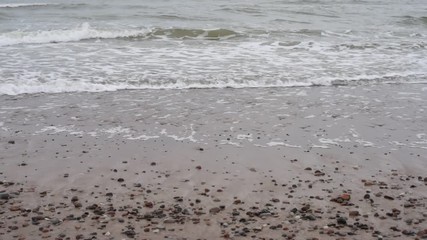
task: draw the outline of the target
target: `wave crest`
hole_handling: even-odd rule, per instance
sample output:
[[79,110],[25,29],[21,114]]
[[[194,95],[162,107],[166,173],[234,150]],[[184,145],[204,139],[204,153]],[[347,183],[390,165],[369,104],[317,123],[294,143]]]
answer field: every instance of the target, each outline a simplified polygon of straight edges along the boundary
[[16,31],[0,34],[0,46],[14,45],[19,44],[36,44],[47,43],[70,42],[94,39],[113,39],[117,38],[136,39],[161,38],[184,39],[222,40],[238,36],[238,33],[227,29],[215,29],[211,30],[197,29],[192,29],[172,28],[168,29],[156,28],[151,30],[147,29],[97,29],[92,27],[87,23],[83,23],[78,27],[73,29],[40,31],[34,32]]
[[12,8],[29,7],[34,7],[43,6],[54,5],[56,4],[42,3],[11,3],[7,4],[0,4],[0,8]]

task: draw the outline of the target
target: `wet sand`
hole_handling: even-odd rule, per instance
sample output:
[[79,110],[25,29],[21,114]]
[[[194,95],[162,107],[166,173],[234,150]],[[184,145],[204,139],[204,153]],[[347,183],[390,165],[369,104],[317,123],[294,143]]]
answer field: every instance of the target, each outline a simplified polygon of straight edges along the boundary
[[427,86],[420,84],[383,85],[294,88],[175,90],[136,90],[96,93],[42,94],[10,96],[0,96],[0,239],[280,239],[427,239]]

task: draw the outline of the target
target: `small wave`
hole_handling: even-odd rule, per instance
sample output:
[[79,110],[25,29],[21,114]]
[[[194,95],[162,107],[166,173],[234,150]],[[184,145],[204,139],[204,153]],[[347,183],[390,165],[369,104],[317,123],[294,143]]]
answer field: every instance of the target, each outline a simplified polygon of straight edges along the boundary
[[402,17],[397,17],[401,19],[401,20],[397,22],[404,25],[427,25],[427,17],[425,16],[420,17],[408,16],[400,16]]
[[36,44],[47,43],[70,42],[93,39],[114,39],[118,38],[129,39],[167,38],[186,39],[194,39],[219,40],[226,39],[238,36],[238,33],[231,30],[223,29],[204,30],[202,29],[183,29],[177,28],[165,29],[157,28],[152,30],[146,29],[97,29],[92,27],[87,23],[83,23],[82,25],[74,29],[54,30],[32,32],[20,31],[16,31],[0,34],[0,46],[14,45],[19,44]]
[[16,31],[5,33],[0,35],[0,46],[22,44],[30,44],[66,42],[100,38],[102,39],[107,38],[116,38],[134,36],[138,36],[145,33],[145,31],[137,30],[98,30],[90,27],[89,23],[85,23],[78,27],[79,28],[64,30],[58,30],[40,31],[34,32]]
[[379,76],[361,76],[343,79],[333,78],[317,78],[316,80],[304,82],[302,81],[293,81],[289,80],[283,81],[275,81],[275,82],[259,80],[255,81],[249,80],[246,81],[238,80],[198,82],[188,82],[182,79],[177,79],[162,83],[158,82],[144,81],[136,84],[128,83],[118,83],[114,84],[106,83],[95,83],[83,81],[66,80],[66,79],[42,82],[38,81],[24,81],[25,83],[18,84],[14,83],[0,83],[0,95],[15,95],[24,94],[47,93],[87,92],[106,92],[124,90],[152,90],[175,89],[215,89],[234,88],[238,89],[243,88],[278,88],[301,87],[339,86],[350,86],[380,84],[427,84],[427,80],[425,75],[413,74],[404,74],[400,75],[392,74]]
[[34,7],[43,6],[54,5],[56,4],[42,3],[11,3],[7,4],[0,4],[0,8],[12,8],[29,7]]
[[211,30],[195,29],[188,29],[173,28],[169,29],[155,29],[149,33],[149,36],[154,37],[163,37],[183,39],[188,39],[201,38],[211,40],[217,40],[226,39],[238,36],[238,33],[231,30],[225,29],[215,29]]

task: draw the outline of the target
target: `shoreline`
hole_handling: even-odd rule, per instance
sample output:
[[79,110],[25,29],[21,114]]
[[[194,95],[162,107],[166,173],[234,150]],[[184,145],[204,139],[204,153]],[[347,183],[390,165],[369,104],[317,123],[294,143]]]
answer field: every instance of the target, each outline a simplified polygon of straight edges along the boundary
[[32,237],[49,239],[215,239],[221,238],[288,239],[422,239],[427,237],[425,226],[427,197],[427,133],[426,124],[427,88],[412,84],[390,85],[277,88],[170,90],[122,90],[115,92],[47,94],[0,96],[0,239],[28,239]]

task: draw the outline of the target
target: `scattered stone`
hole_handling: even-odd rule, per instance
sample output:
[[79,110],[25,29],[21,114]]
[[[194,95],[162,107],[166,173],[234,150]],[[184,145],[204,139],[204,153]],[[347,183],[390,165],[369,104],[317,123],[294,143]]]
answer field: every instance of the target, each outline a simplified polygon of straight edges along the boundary
[[357,211],[350,211],[349,214],[350,217],[355,217],[360,216],[360,213]]
[[394,200],[394,198],[390,196],[386,195],[385,194],[384,198],[390,200]]
[[9,207],[9,210],[12,211],[20,211],[21,209],[21,207],[19,206],[13,206]]
[[6,200],[10,199],[10,195],[7,193],[3,193],[5,192],[1,193],[0,194],[0,199],[2,200]]
[[342,217],[338,217],[340,218],[337,218],[337,223],[341,225],[346,225],[347,223],[347,222],[346,218]]
[[417,236],[421,238],[422,239],[427,239],[427,228],[423,230],[420,230],[417,234]]
[[314,173],[314,176],[323,176],[326,174],[320,171],[321,170],[316,170]]
[[209,213],[214,214],[216,214],[220,212],[221,210],[221,209],[217,207],[214,207],[210,209],[209,212]]
[[136,234],[134,230],[129,229],[125,231],[124,230],[123,234],[130,238],[134,238]]
[[144,207],[151,208],[153,208],[154,204],[152,202],[146,201],[144,203]]

